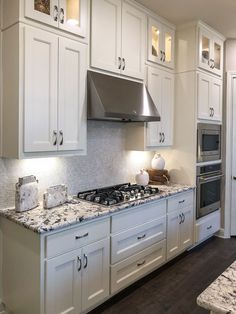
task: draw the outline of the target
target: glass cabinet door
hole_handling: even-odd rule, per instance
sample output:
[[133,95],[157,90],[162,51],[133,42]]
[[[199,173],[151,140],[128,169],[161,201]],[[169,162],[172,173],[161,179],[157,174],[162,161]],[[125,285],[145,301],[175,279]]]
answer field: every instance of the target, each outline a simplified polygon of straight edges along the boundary
[[48,24],[54,26],[58,26],[58,14],[59,10],[58,5],[58,0],[29,0],[25,1],[25,16],[36,20],[37,21]]
[[163,60],[166,66],[173,67],[174,67],[174,31],[166,27],[163,29],[164,50],[163,51],[164,55]]
[[223,64],[223,45],[222,41],[213,40],[213,55],[212,57],[214,61],[213,65],[213,69],[214,73],[221,75],[222,74]]
[[161,25],[154,20],[153,19],[149,19],[149,28],[148,43],[149,47],[148,52],[148,57],[149,61],[157,62],[158,63],[162,63],[162,44],[161,38],[162,32]]
[[210,38],[203,33],[204,34],[201,34],[200,51],[200,62],[203,64],[207,65],[207,67],[209,66],[210,62],[210,49],[211,47]]
[[60,0],[59,24],[59,27],[63,29],[81,36],[84,37],[86,36],[87,10],[87,0]]

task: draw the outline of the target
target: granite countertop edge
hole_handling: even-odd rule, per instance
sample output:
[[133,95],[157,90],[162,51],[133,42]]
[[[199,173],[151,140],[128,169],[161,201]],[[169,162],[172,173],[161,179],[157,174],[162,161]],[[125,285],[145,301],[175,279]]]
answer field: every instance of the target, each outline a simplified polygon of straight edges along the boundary
[[221,314],[236,314],[236,261],[226,269],[215,281],[198,296],[197,300],[197,304],[202,307],[214,313]]
[[118,205],[106,206],[100,204],[96,204],[81,200],[74,199],[63,205],[51,209],[45,210],[41,204],[35,209],[20,213],[16,213],[14,208],[0,209],[0,216],[4,217],[11,221],[28,229],[38,234],[42,234],[72,226],[98,218],[108,217],[120,211],[133,208],[139,205],[145,204],[167,198],[180,193],[195,189],[195,186],[174,184],[169,185],[171,186],[159,186],[160,194],[151,196],[147,198],[141,199],[135,201],[127,202]]

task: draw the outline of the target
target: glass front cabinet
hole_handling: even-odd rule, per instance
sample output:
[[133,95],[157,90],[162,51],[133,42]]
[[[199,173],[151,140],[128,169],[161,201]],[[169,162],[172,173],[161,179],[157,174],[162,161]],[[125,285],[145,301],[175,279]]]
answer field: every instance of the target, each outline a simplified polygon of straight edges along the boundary
[[214,34],[209,31],[208,31],[203,28],[199,28],[199,67],[200,67],[211,72],[220,76],[222,75],[223,63],[223,41]]
[[56,27],[83,37],[86,37],[87,21],[87,15],[88,5],[87,0],[26,0],[25,3],[25,13],[26,17],[30,18],[49,25]]
[[174,40],[175,31],[169,27],[149,17],[148,36],[148,60],[152,62],[158,63],[170,68],[174,68]]

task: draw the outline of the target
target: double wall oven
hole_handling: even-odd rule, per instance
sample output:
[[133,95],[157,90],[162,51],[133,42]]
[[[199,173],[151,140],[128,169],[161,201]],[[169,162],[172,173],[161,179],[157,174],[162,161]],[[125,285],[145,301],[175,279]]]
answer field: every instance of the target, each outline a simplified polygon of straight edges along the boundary
[[221,125],[200,123],[198,125],[198,130],[197,161],[199,164],[197,167],[197,219],[207,215],[217,210],[221,207],[221,184],[223,175],[222,171],[221,158]]

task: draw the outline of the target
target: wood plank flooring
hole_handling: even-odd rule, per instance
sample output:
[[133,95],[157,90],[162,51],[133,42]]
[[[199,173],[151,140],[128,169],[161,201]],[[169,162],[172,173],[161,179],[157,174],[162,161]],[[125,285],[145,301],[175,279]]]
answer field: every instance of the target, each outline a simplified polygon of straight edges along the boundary
[[215,237],[209,240],[202,245],[188,252],[167,264],[160,269],[151,274],[120,293],[96,309],[89,313],[91,314],[166,314],[203,314],[209,312],[197,306],[196,301],[197,296],[213,281],[232,263],[236,260],[236,238],[232,238],[226,240]]

